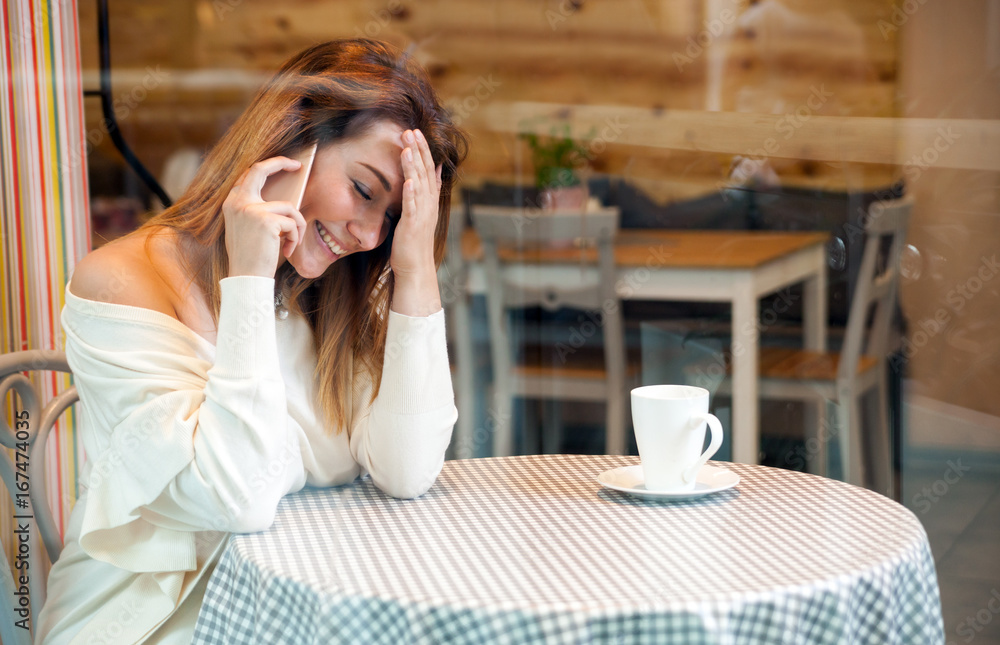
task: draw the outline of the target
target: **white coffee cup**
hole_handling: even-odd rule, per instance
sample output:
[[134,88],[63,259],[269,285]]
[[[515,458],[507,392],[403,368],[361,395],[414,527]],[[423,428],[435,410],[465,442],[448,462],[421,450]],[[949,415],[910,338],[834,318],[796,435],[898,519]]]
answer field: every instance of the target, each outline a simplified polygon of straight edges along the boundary
[[[709,392],[704,388],[682,385],[651,385],[632,389],[631,394],[632,418],[644,477],[645,489],[653,491],[685,491],[694,489],[698,471],[719,448],[723,439],[723,430],[718,418],[708,412]],[[703,452],[706,422],[711,430],[710,446]]]

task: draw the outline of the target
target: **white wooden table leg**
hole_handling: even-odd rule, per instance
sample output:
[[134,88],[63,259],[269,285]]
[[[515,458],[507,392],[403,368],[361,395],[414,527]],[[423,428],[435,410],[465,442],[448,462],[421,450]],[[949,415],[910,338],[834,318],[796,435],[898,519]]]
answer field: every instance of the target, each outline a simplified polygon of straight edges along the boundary
[[807,459],[808,473],[826,477],[828,473],[828,461],[827,442],[831,436],[825,399],[815,398],[803,402],[804,410],[805,435],[806,439],[805,448]]
[[[804,281],[803,302],[804,349],[821,352],[826,351],[827,331],[827,299],[826,258],[825,249],[821,247],[813,252],[817,270],[815,276]],[[827,457],[826,442],[830,437],[829,418],[825,404],[819,400],[805,402],[804,416],[807,437],[814,437],[819,443],[816,447],[816,452],[809,471],[823,476],[827,475]]]
[[821,247],[815,250],[815,260],[817,267],[816,275],[804,282],[803,322],[804,326],[804,349],[821,352],[826,350],[827,330],[827,283],[825,250]]
[[759,333],[757,299],[750,276],[737,282],[734,290],[732,324],[732,399],[733,403],[732,434],[733,462],[757,464],[759,455],[758,368],[759,350],[758,339]]
[[455,457],[459,459],[474,457],[474,430],[476,418],[475,391],[475,362],[468,297],[464,293],[454,306],[453,326],[457,367],[455,388],[456,392],[456,404],[459,414],[455,429]]

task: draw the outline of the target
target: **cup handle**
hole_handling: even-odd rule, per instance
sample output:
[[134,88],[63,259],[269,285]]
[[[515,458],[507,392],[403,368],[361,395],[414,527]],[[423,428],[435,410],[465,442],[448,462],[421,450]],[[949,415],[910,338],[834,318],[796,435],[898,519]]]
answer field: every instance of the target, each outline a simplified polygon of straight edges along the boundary
[[723,439],[723,430],[720,422],[716,416],[710,413],[698,413],[691,416],[692,421],[703,421],[707,423],[711,432],[711,440],[709,446],[692,467],[683,473],[682,477],[684,482],[689,483],[695,479],[699,470],[718,450],[721,446]]

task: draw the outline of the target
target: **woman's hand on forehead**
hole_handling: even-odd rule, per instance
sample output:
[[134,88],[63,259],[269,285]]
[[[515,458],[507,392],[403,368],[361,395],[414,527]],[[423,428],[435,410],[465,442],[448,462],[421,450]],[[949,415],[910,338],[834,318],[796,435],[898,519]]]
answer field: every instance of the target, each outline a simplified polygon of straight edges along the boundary
[[404,151],[400,154],[404,179],[401,217],[395,229],[390,258],[390,265],[394,275],[395,285],[392,307],[395,312],[416,316],[424,316],[439,310],[441,306],[434,259],[434,248],[439,212],[442,166],[435,167],[428,143],[420,130],[408,130],[403,132]]

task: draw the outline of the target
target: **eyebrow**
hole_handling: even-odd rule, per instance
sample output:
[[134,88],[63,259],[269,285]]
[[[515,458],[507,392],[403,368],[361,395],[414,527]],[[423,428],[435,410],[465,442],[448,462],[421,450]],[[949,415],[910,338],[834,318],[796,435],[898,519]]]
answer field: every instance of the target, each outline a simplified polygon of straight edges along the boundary
[[363,166],[370,170],[377,177],[384,188],[387,192],[391,192],[392,189],[390,183],[382,173],[374,167],[368,164],[363,162],[358,162]]

